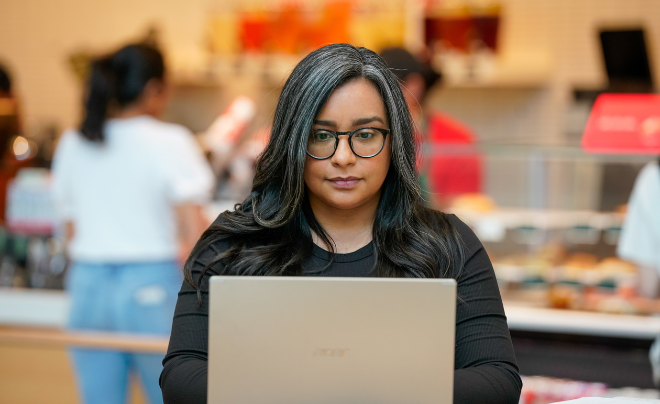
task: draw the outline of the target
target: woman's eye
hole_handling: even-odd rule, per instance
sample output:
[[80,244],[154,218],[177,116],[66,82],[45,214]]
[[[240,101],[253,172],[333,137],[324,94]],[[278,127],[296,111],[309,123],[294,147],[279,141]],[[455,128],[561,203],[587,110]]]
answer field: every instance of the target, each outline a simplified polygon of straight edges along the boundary
[[366,130],[364,130],[357,133],[356,133],[355,137],[360,140],[368,140],[374,137],[374,133],[372,131]]
[[330,140],[332,137],[333,136],[329,133],[325,132],[315,132],[313,135],[313,139],[318,142],[324,142]]

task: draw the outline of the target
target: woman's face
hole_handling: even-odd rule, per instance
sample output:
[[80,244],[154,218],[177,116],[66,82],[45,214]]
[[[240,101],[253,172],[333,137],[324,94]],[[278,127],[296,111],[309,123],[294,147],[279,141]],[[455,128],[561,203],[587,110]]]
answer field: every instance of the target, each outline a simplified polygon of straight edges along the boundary
[[[307,156],[304,173],[305,182],[308,188],[308,195],[312,207],[348,210],[358,208],[368,204],[377,206],[382,185],[388,172],[391,158],[391,133],[385,137],[384,149],[377,155],[368,159],[359,157],[352,152],[348,140],[348,135],[341,136],[336,151],[332,157],[324,160],[318,160]],[[376,86],[366,79],[354,79],[335,89],[314,122],[312,129],[325,129],[336,132],[346,132],[365,127],[389,129],[385,105]]]

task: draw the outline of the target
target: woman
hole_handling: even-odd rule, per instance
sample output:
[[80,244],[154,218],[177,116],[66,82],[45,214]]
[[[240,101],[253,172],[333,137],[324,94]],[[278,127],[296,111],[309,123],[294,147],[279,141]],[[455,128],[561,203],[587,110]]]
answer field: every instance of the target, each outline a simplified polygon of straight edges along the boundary
[[[72,304],[68,327],[72,330],[90,330],[169,335],[176,297],[181,280],[179,261],[186,256],[205,227],[200,205],[209,198],[214,179],[210,169],[189,131],[179,126],[157,120],[167,101],[163,59],[158,50],[145,45],[128,45],[111,56],[94,61],[87,91],[84,119],[80,129],[66,132],[60,140],[53,163],[55,200],[65,222],[68,241],[68,252],[73,262],[67,282]],[[140,375],[151,403],[163,402],[157,379],[161,370],[162,355],[129,353],[76,348],[72,354],[83,401],[87,403],[125,403],[128,371],[135,369]]]
[[412,277],[455,277],[458,281],[455,377],[455,403],[518,403],[521,386],[505,317],[493,270],[485,251],[473,233],[458,218],[424,208],[415,171],[416,156],[412,122],[399,83],[378,55],[369,50],[336,43],[314,51],[300,62],[285,84],[276,110],[270,141],[258,161],[251,195],[232,212],[226,212],[203,234],[186,265],[184,283],[179,294],[169,349],[164,362],[161,384],[165,403],[201,403],[206,402],[208,330],[208,280],[211,275],[286,275]]

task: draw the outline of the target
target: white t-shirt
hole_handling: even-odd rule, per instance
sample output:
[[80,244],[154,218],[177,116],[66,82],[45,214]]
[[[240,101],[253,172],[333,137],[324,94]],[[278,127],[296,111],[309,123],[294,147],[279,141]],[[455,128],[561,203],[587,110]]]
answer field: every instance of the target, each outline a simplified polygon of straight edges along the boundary
[[65,131],[58,145],[53,161],[54,197],[57,209],[63,220],[74,222],[75,233],[69,248],[69,253],[74,261],[97,263],[149,262],[171,260],[177,257],[177,229],[174,205],[186,202],[203,204],[209,200],[214,182],[213,174],[191,132],[181,126],[162,122],[148,115],[133,118],[108,120],[104,128],[104,144],[95,144],[85,139],[75,130]]
[[660,271],[660,168],[657,162],[650,162],[643,168],[637,178],[628,204],[627,213],[618,246],[618,254],[621,258],[629,260],[641,265],[654,267]]

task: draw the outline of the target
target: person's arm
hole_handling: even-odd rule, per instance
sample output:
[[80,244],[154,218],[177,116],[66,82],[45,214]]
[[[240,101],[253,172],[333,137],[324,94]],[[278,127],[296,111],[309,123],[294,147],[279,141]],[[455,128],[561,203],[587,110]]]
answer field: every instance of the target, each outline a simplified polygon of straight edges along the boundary
[[[197,290],[185,280],[180,291],[174,315],[168,351],[163,361],[163,370],[160,377],[160,384],[163,396],[164,404],[201,404],[207,402],[207,366],[208,344],[208,283],[209,277],[218,273],[210,269],[204,277],[200,285],[202,303],[200,307],[197,295]],[[202,268],[220,252],[210,247],[194,264],[193,271],[193,277],[197,284]]]
[[171,201],[177,224],[177,237],[179,248],[177,256],[180,262],[184,263],[195,244],[209,223],[204,214],[204,205],[210,201],[215,179],[209,165],[191,133],[183,128],[172,127],[161,135],[162,141],[159,145],[158,153],[154,153],[155,165],[158,169],[158,174],[165,182],[166,197]]
[[629,200],[626,214],[617,248],[617,255],[622,258],[633,262],[639,266],[640,281],[638,287],[638,292],[641,296],[653,298],[658,296],[658,278],[660,274],[660,255],[657,248],[660,238],[660,228],[656,226],[657,208],[660,198],[660,171],[657,164],[649,163],[642,170],[637,178]]
[[61,137],[57,145],[52,164],[52,195],[59,222],[62,226],[65,251],[67,251],[75,234],[73,194],[72,173],[73,175],[72,159],[75,158],[75,150],[73,150],[73,145],[75,134],[71,131],[67,131]]
[[71,242],[75,235],[75,226],[73,221],[69,220],[67,220],[68,221],[65,221],[63,227],[64,225],[63,233],[64,231],[64,249],[67,250]]
[[466,247],[466,261],[458,278],[458,296],[456,320],[456,336],[454,386],[454,404],[488,403],[493,404],[518,404],[522,386],[517,366],[499,290],[491,262],[483,246],[469,227],[452,215],[449,219],[461,236]]
[[179,248],[179,262],[183,265],[197,241],[210,224],[204,213],[203,208],[200,204],[192,203],[182,203],[174,206],[174,208],[177,219],[177,224]]

